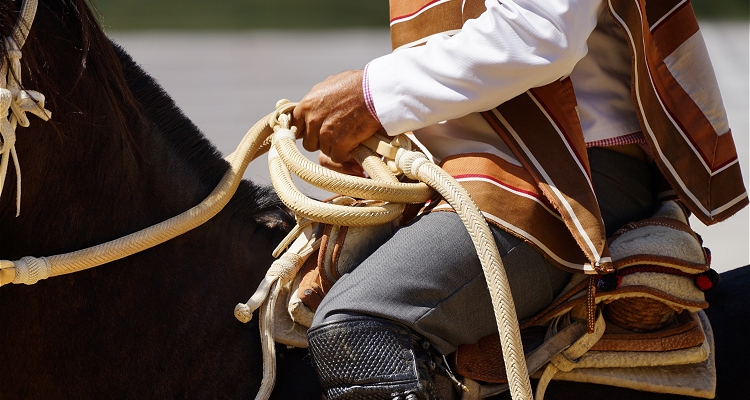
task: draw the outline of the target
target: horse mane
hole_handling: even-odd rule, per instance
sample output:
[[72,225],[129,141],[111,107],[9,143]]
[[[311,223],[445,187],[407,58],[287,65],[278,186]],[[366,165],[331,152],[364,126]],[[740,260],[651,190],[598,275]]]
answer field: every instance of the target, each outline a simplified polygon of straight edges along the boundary
[[202,135],[200,131],[150,75],[145,72],[120,46],[112,43],[119,63],[122,67],[124,79],[139,107],[145,115],[146,119],[155,126],[170,144],[179,158],[187,160],[187,164],[201,167],[194,171],[200,175],[201,181],[218,182],[226,171],[228,166],[215,146]]
[[[221,154],[211,142],[203,136],[191,120],[187,118],[163,88],[135,62],[125,50],[113,43],[114,48],[124,72],[125,79],[135,98],[144,111],[147,117],[162,133],[163,137],[171,143],[174,150],[180,158],[187,160],[187,164],[201,167],[194,171],[204,182],[219,182],[228,167]],[[271,187],[254,185],[246,181],[238,189],[234,204],[242,204],[244,207],[235,207],[228,205],[236,216],[249,216],[255,214],[266,214],[253,216],[256,221],[272,226],[285,225],[282,221],[270,216],[267,212],[284,210],[283,214],[289,215],[284,206]],[[255,208],[247,208],[247,204],[254,204]]]

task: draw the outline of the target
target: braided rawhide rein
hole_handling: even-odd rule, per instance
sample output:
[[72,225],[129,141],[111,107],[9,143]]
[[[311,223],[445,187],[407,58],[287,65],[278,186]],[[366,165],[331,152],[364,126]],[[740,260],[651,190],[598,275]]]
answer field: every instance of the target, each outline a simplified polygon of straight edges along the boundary
[[[289,117],[279,111],[277,120],[271,122],[276,132],[273,136],[273,147],[269,153],[269,167],[273,184],[283,202],[303,221],[310,220],[344,226],[376,225],[392,220],[399,216],[404,206],[389,203],[384,206],[366,207],[349,207],[323,203],[307,198],[294,187],[287,166],[293,168],[293,172],[311,184],[330,190],[324,182],[331,179],[342,187],[349,187],[347,182],[364,181],[357,187],[388,187],[396,181],[389,167],[436,190],[455,210],[466,226],[481,262],[493,303],[511,394],[514,399],[533,399],[516,313],[507,278],[493,237],[481,212],[471,199],[467,191],[448,174],[420,153],[407,150],[402,146],[393,143],[409,141],[403,136],[389,143],[366,141],[354,154],[368,174],[388,181],[384,183],[328,171],[316,165],[312,168],[325,170],[326,178],[315,177],[305,170],[306,163],[294,143],[296,139],[295,129],[289,127]],[[247,303],[236,305],[235,314],[242,322],[249,322],[255,309],[260,309],[260,324],[264,355],[264,373],[261,389],[256,399],[267,399],[272,390],[275,377],[275,357],[274,353],[272,315],[279,289],[295,276],[303,262],[292,265],[283,256],[278,262],[285,266],[272,266],[259,288]],[[383,194],[387,189],[374,189],[372,193],[358,193],[357,197],[370,199],[375,198],[391,202],[423,202],[430,197],[430,192],[414,184],[402,184],[404,190],[412,188],[421,195],[400,196],[398,190],[392,196]],[[290,245],[306,255],[310,250],[304,237]],[[277,106],[281,108],[292,107],[282,101]],[[380,161],[380,157],[387,159],[387,165]],[[322,206],[331,210],[321,212]]]

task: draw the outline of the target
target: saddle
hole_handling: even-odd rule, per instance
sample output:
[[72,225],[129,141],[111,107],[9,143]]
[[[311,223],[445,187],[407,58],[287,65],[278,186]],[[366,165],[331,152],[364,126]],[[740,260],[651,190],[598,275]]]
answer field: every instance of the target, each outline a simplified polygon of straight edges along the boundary
[[[590,276],[575,274],[565,289],[549,307],[522,324],[522,335],[529,369],[544,385],[551,379],[604,384],[657,392],[681,394],[712,398],[715,391],[715,367],[713,357],[713,338],[708,320],[701,310],[709,306],[703,294],[718,282],[718,275],[710,267],[710,252],[702,247],[701,240],[689,227],[685,211],[675,200],[663,204],[651,218],[627,225],[610,237],[610,252],[617,270],[613,274],[595,277],[595,299],[598,309],[594,333],[588,333],[586,300],[590,290]],[[297,347],[307,347],[306,331],[320,302],[335,282],[385,241],[398,224],[390,223],[380,226],[360,228],[317,225],[308,241],[314,249],[295,279],[282,289],[274,308],[275,338],[277,342]],[[464,394],[463,399],[480,398],[508,390],[499,336],[491,335],[472,345],[461,345],[455,353],[456,372],[464,378],[464,384],[472,390]],[[341,197],[333,201],[354,204],[359,200]]]
[[[716,377],[713,355],[713,337],[708,319],[701,310],[708,307],[704,293],[718,283],[718,275],[710,267],[710,252],[702,247],[701,239],[690,229],[685,212],[677,202],[671,201],[662,205],[655,215],[648,219],[627,225],[610,237],[610,250],[616,270],[614,274],[596,277],[596,300],[600,314],[597,322],[599,333],[581,335],[573,345],[589,336],[588,348],[579,354],[571,355],[568,349],[552,357],[545,368],[527,361],[534,378],[550,379],[603,384],[655,392],[688,395],[707,398],[714,398]],[[546,339],[554,338],[561,317],[584,324],[586,319],[587,276],[575,275],[565,289],[549,307],[522,324],[522,336],[538,336],[540,329],[546,328]],[[487,383],[499,387],[506,382],[498,335],[491,335],[472,345],[461,345],[456,352],[456,371],[469,380]],[[536,351],[533,345],[526,348],[527,360]]]

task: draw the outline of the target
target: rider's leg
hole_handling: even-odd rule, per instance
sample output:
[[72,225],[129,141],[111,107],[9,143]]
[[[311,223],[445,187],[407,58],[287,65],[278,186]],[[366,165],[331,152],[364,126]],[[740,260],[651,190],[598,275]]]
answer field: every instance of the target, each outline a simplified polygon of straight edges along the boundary
[[[393,236],[355,269],[342,277],[327,294],[316,312],[312,328],[338,320],[348,319],[350,315],[369,315],[388,319],[403,324],[427,339],[445,354],[453,352],[458,344],[472,343],[496,330],[490,296],[481,266],[470,237],[458,216],[451,212],[435,212],[420,217],[413,223],[397,230]],[[510,282],[519,319],[529,318],[550,303],[567,282],[569,274],[555,267],[531,247],[512,235],[493,227],[492,230]]]
[[[429,375],[434,369],[430,356],[437,354],[428,343],[432,343],[445,354],[452,352],[458,344],[475,342],[482,337],[496,332],[495,318],[483,273],[469,236],[456,213],[438,212],[423,216],[413,223],[398,230],[393,237],[355,269],[341,278],[328,293],[317,310],[312,328],[308,331],[309,349],[328,399],[390,399],[413,394],[415,399],[433,399]],[[548,304],[567,282],[568,274],[549,264],[542,256],[520,240],[497,229],[493,229],[511,284],[519,318],[528,318]]]
[[[424,354],[419,354],[421,346],[413,346],[425,338],[444,353],[452,352],[459,344],[476,342],[479,338],[496,332],[493,311],[483,274],[469,237],[457,216],[451,213],[433,213],[422,217],[410,225],[399,229],[392,238],[355,269],[341,278],[334,286],[318,308],[309,335],[311,353],[325,389],[330,399],[377,398],[391,398],[391,394],[411,392],[417,398],[428,398],[429,386],[424,386]],[[604,202],[603,216],[608,227],[614,225],[613,216],[630,221],[648,216],[652,206],[647,164],[633,163],[618,153],[597,150],[591,152],[593,177],[600,203]],[[567,274],[556,268],[521,240],[495,228],[493,232],[510,282],[519,319],[528,318],[551,302],[567,281]],[[413,372],[406,379],[400,372],[399,365]],[[361,330],[364,318],[369,318],[373,325]],[[378,335],[368,334],[367,330],[378,331]],[[412,388],[416,386],[422,387],[421,391]]]

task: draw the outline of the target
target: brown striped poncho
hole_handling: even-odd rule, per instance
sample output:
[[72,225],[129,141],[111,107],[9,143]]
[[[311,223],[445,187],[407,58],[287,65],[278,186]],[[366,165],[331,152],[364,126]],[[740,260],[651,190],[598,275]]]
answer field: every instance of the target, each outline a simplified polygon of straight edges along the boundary
[[[482,114],[522,163],[522,168],[488,154],[465,154],[444,159],[441,165],[467,188],[490,222],[524,239],[561,268],[591,274],[613,271],[602,219],[593,189],[586,149],[576,110],[576,98],[569,78],[563,79],[528,91]],[[678,197],[703,223],[711,224],[724,220],[748,204],[735,148],[712,67],[690,3],[686,0],[606,0],[608,10],[624,32],[632,54],[632,98],[641,128],[656,163]],[[455,34],[468,19],[478,17],[485,10],[483,0],[391,0],[391,36],[393,49],[421,45],[431,36],[440,33]]]

